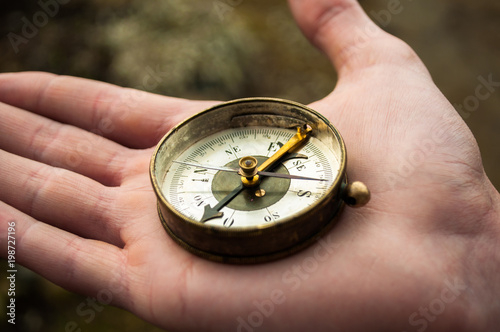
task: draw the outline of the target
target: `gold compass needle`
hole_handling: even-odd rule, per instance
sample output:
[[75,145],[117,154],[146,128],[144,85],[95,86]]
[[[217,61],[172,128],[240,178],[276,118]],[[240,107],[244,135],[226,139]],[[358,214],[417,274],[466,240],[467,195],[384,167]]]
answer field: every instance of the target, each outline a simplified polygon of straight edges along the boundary
[[277,151],[270,157],[259,166],[258,165],[257,171],[260,172],[264,171],[274,164],[286,154],[307,140],[311,133],[313,128],[306,124],[302,127],[297,127],[297,133],[288,141]]
[[257,186],[260,182],[260,178],[258,174],[264,175],[263,172],[268,169],[281,159],[288,153],[306,141],[310,135],[312,131],[311,126],[305,124],[302,126],[297,127],[297,133],[290,139],[277,151],[270,157],[257,167],[256,171],[256,175],[252,176],[246,176],[240,167],[241,181],[245,187],[252,187]]

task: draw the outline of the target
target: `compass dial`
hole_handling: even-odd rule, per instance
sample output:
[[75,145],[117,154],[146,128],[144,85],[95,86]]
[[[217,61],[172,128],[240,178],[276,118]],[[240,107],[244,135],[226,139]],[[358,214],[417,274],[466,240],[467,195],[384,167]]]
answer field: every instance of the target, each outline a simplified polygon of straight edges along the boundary
[[264,127],[244,127],[225,130],[204,138],[196,142],[176,158],[177,161],[201,165],[197,167],[178,163],[171,164],[161,188],[166,198],[176,210],[188,218],[211,225],[230,228],[264,225],[277,222],[307,209],[325,195],[339,172],[340,161],[338,155],[313,136],[297,150],[285,156],[268,171],[283,174],[290,174],[319,180],[293,179],[263,176],[257,186],[245,187],[226,204],[219,209],[221,215],[205,221],[203,217],[207,205],[211,207],[216,206],[236,188],[241,184],[241,176],[234,172],[204,168],[203,165],[212,166],[222,166],[238,170],[238,161],[245,156],[254,156],[260,165],[277,151],[294,136],[297,130],[291,129]]

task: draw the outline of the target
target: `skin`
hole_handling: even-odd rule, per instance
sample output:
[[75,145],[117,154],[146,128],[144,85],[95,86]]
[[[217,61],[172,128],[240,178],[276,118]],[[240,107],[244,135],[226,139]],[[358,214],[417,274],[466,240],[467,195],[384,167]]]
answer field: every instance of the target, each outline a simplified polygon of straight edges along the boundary
[[371,203],[360,209],[346,208],[335,228],[319,242],[293,256],[266,264],[243,266],[217,264],[191,255],[174,243],[164,231],[157,217],[155,198],[148,175],[148,165],[155,143],[173,126],[185,118],[216,103],[211,101],[191,101],[154,95],[83,79],[40,73],[0,74],[0,241],[3,248],[7,246],[7,222],[16,221],[16,261],[65,288],[123,307],[144,319],[170,331],[238,331],[267,331],[494,331],[500,322],[500,196],[484,173],[478,147],[469,129],[432,81],[424,65],[404,42],[383,32],[370,21],[355,0],[289,0],[290,6],[303,33],[330,58],[340,77],[334,92],[310,105],[331,120],[345,138],[349,156],[348,177],[365,182],[372,191]]

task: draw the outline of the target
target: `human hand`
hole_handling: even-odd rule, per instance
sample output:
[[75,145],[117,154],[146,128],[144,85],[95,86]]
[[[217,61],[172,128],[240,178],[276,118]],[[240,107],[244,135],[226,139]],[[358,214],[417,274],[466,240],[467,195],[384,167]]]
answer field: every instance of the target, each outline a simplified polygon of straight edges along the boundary
[[348,177],[365,182],[372,191],[372,201],[361,210],[345,209],[336,227],[318,243],[294,256],[266,264],[247,266],[220,265],[192,256],[174,243],[164,231],[157,217],[155,197],[147,174],[153,146],[167,130],[187,116],[215,104],[162,97],[80,79],[37,73],[0,75],[1,127],[0,226],[3,247],[7,222],[15,219],[19,262],[61,286],[120,306],[151,322],[172,331],[281,330],[355,331],[484,330],[498,325],[499,250],[498,217],[499,196],[484,175],[477,146],[467,127],[434,85],[424,66],[406,44],[382,32],[364,15],[357,2],[344,0],[289,1],[303,32],[331,58],[339,74],[339,83],[331,94],[310,106],[328,117],[344,136],[348,148]]

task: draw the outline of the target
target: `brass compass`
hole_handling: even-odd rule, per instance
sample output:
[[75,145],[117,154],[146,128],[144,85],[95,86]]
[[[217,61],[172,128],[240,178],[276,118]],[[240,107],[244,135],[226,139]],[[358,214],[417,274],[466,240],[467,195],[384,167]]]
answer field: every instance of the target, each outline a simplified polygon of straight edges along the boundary
[[309,245],[332,226],[345,203],[354,207],[362,206],[369,201],[370,193],[366,186],[360,182],[348,183],[346,173],[346,150],[339,132],[319,113],[301,104],[280,99],[266,98],[248,98],[223,103],[195,115],[176,126],[159,142],[151,160],[150,173],[152,184],[158,199],[158,213],[164,228],[175,241],[188,250],[203,257],[218,261],[233,263],[250,263],[267,261],[288,255]]

